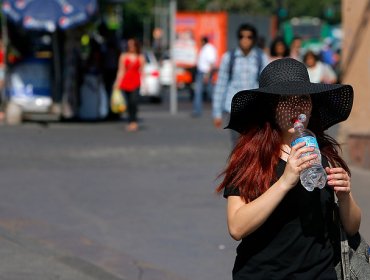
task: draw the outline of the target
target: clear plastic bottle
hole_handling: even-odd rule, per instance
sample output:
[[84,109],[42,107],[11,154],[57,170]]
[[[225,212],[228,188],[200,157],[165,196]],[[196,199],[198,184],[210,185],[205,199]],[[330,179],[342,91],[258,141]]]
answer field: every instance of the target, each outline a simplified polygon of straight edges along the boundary
[[307,129],[305,129],[303,124],[306,119],[306,115],[300,114],[294,124],[294,139],[291,146],[301,142],[305,142],[307,146],[311,146],[316,149],[312,152],[303,155],[314,153],[318,155],[314,160],[313,164],[308,168],[304,170],[300,173],[300,177],[301,183],[305,189],[309,191],[313,191],[315,187],[321,189],[325,186],[327,179],[326,172],[322,166],[321,159],[321,155],[316,138],[313,132]]

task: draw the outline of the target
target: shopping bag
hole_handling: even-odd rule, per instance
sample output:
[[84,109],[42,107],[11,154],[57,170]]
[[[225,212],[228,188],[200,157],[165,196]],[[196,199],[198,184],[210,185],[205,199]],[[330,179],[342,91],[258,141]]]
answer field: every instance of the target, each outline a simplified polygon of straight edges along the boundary
[[127,107],[125,99],[122,94],[120,89],[114,89],[111,96],[111,111],[114,113],[122,113],[126,111]]

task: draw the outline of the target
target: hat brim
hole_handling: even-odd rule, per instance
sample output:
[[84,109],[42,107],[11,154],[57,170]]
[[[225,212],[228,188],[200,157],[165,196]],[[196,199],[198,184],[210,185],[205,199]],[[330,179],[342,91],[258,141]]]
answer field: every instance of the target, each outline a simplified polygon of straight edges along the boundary
[[298,81],[290,81],[281,83],[255,89],[239,91],[232,99],[230,119],[228,126],[226,127],[237,131],[241,133],[254,121],[253,115],[258,110],[263,109],[264,102],[270,98],[282,95],[288,96],[291,95],[310,95],[312,101],[313,107],[311,115],[315,117],[323,130],[325,130],[334,125],[347,119],[351,111],[353,103],[353,89],[350,85],[338,84],[330,84],[314,83]]

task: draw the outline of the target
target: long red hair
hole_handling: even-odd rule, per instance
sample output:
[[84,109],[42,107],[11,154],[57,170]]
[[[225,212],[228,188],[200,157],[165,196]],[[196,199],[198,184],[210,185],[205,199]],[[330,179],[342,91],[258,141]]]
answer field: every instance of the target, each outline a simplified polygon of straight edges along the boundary
[[248,202],[253,200],[259,196],[269,188],[275,176],[275,168],[278,162],[280,153],[281,137],[278,131],[272,128],[271,123],[267,122],[261,127],[257,126],[249,129],[248,132],[241,134],[239,139],[229,158],[229,162],[226,168],[220,176],[225,175],[222,183],[217,187],[216,191],[220,193],[226,187],[238,188],[241,196],[244,200]]
[[[264,193],[277,179],[275,171],[281,151],[282,139],[281,134],[277,126],[267,120],[262,124],[258,124],[248,128],[245,132],[241,134],[235,147],[229,157],[229,161],[227,166],[220,176],[224,176],[223,180],[216,190],[219,194],[225,188],[237,188],[243,200],[247,202],[252,201]],[[349,168],[339,154],[340,147],[336,140],[326,134],[315,127],[315,121],[314,119],[310,128],[316,135],[321,152],[328,160],[332,166],[338,166],[342,167],[350,174]]]

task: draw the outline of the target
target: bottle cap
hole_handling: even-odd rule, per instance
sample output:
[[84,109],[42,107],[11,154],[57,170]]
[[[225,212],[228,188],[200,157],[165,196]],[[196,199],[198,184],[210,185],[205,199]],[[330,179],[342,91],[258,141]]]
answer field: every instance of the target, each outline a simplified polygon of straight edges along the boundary
[[298,116],[298,120],[302,123],[306,121],[306,115],[304,114],[299,114]]

